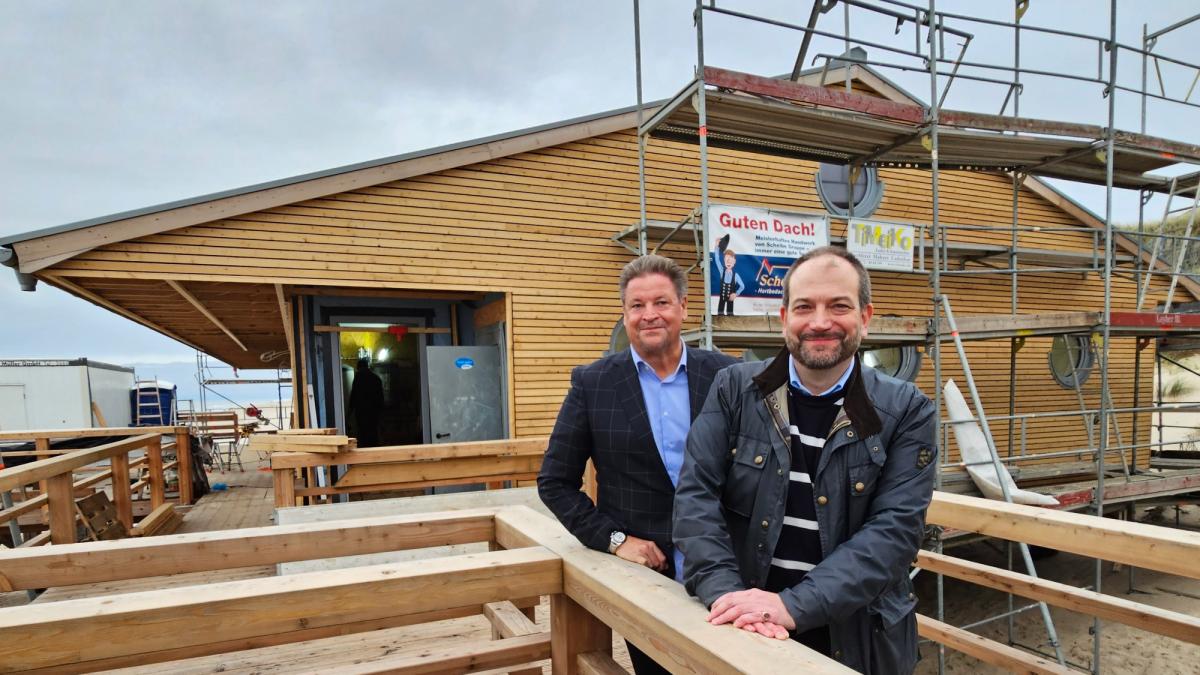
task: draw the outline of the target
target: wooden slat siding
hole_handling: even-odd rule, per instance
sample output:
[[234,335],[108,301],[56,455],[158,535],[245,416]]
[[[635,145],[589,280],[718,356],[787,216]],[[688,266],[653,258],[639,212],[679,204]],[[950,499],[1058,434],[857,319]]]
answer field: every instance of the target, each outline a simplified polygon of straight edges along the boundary
[[[169,326],[183,326],[212,345],[225,338],[176,302],[146,295],[146,278],[174,277],[198,283],[198,297],[209,291],[213,303],[238,301],[234,289],[245,289],[247,305],[273,305],[270,283],[356,286],[378,284],[396,287],[512,291],[516,435],[548,434],[574,366],[600,356],[620,312],[614,281],[630,254],[608,237],[637,218],[636,138],[627,131],[231,218],[101,248],[55,266],[51,271],[69,274],[84,286]],[[715,148],[711,151],[711,200],[817,212],[823,210],[814,188],[816,164]],[[940,217],[946,224],[1007,226],[1011,219],[1011,183],[1007,177],[967,172],[942,172]],[[651,218],[675,220],[696,205],[699,190],[695,146],[655,141],[649,146],[647,200]],[[1054,384],[1045,365],[1050,338],[1031,338],[1018,358],[1018,412],[1078,408],[1074,392]],[[1046,274],[1021,277],[1022,313],[1097,306],[1102,286],[1099,277]],[[882,169],[887,188],[876,218],[930,222],[928,172]],[[1008,314],[1010,279],[999,276],[943,279],[958,315]],[[1007,413],[1008,342],[971,342],[968,353],[990,415]],[[927,278],[915,275],[875,274],[877,313],[928,316],[931,308]],[[282,349],[275,311],[253,312],[234,305],[221,315],[238,335]],[[1053,451],[1087,444],[1078,419],[1037,422],[1028,435],[1031,451]],[[1071,216],[1024,189],[1018,197],[1021,225],[1052,228],[1075,224]],[[1118,406],[1132,404],[1132,339],[1113,341],[1113,397]],[[1082,228],[1079,233],[1021,233],[1020,246],[1090,252],[1093,236]],[[1009,244],[1009,234],[950,230],[950,240]],[[1114,285],[1114,309],[1132,309],[1136,287],[1126,279]],[[696,324],[704,300],[699,269],[691,275],[691,326]],[[695,258],[686,234],[666,251],[687,265]],[[945,351],[946,375],[961,380],[954,355]],[[993,424],[999,447],[1007,448],[1007,423]],[[1090,405],[1097,405],[1098,377],[1084,385]],[[931,388],[932,366],[927,362],[918,384]],[[845,234],[845,220],[834,220],[833,234]],[[1142,392],[1150,392],[1151,369],[1146,367]],[[1131,422],[1122,416],[1122,432],[1129,438]],[[553,250],[552,263],[540,251]]]

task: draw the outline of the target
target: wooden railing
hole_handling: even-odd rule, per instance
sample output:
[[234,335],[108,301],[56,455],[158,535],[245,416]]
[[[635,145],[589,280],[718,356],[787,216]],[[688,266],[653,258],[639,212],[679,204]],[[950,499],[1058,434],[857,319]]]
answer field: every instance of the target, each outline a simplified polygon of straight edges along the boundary
[[[939,492],[935,495],[927,514],[927,522],[932,524],[1192,578],[1200,580],[1200,533],[1165,528],[1151,525]],[[921,550],[916,563],[921,569],[1112,621],[1200,645],[1200,618],[946,555]],[[920,615],[917,626],[921,636],[1013,672],[1052,673],[1075,672],[1055,662]]]
[[[480,542],[479,551],[450,557],[227,582],[0,609],[0,672],[45,668],[77,672],[165,662],[478,614],[492,620],[494,639],[460,640],[432,649],[422,644],[361,663],[350,653],[344,665],[358,672],[436,672],[478,668],[519,668],[549,657],[554,673],[615,673],[610,651],[613,630],[674,672],[780,672],[846,673],[850,671],[792,641],[770,640],[725,626],[708,625],[704,607],[672,581],[645,568],[585,548],[552,519],[520,506],[322,522],[229,531],[0,551],[0,590],[21,590]],[[938,493],[928,513],[930,522],[1200,579],[1200,534],[1141,524]],[[921,567],[1200,644],[1200,619],[941,555],[921,553]],[[1015,672],[1064,673],[1056,663],[920,616],[917,623],[923,636]],[[530,607],[543,595],[551,595],[549,630],[528,620]]]
[[[486,483],[491,487],[502,487],[503,481],[535,480],[548,441],[545,437],[461,443],[376,447],[336,453],[303,452],[300,444],[292,451],[275,452],[271,455],[276,507],[295,507],[297,498],[331,495],[421,488],[437,486]],[[296,471],[338,465],[348,466],[346,471],[332,486],[318,487],[310,480],[307,486],[296,487]]]
[[[134,526],[132,495],[149,487],[151,509],[161,507],[166,501],[165,470],[177,469],[180,501],[183,505],[191,501],[191,461],[187,427],[166,426],[162,427],[142,427],[0,432],[0,441],[35,440],[35,454],[44,457],[34,462],[0,470],[0,492],[14,491],[36,482],[40,487],[40,494],[0,511],[0,524],[42,507],[48,507],[48,530],[23,544],[30,546],[45,543],[63,544],[76,542],[76,525],[75,490],[110,481],[116,515],[128,531]],[[129,435],[125,439],[90,448],[60,451],[49,450],[49,440],[58,438],[116,436]],[[162,435],[174,435],[177,460],[164,465]],[[77,470],[106,460],[110,461],[109,469],[75,480],[74,474]],[[145,465],[148,476],[134,483],[130,482],[131,468]],[[145,448],[145,456],[131,461],[128,453]],[[6,455],[22,454],[10,451]]]
[[[344,662],[323,661],[322,669],[341,672],[445,672],[526,666],[550,657],[553,673],[619,673],[611,655],[613,629],[675,672],[779,672],[781,663],[797,673],[847,673],[852,672],[792,641],[770,640],[706,621],[707,612],[676,583],[650,570],[583,547],[554,520],[522,506],[314,523],[0,552],[0,584],[15,590],[477,542],[481,552],[448,557],[236,581],[0,609],[0,672],[51,668],[58,672],[81,672],[157,663],[164,672],[183,665],[163,662],[480,614],[492,621],[493,639],[457,639],[432,649],[426,645],[398,649],[365,662],[360,654],[344,654]],[[549,630],[530,621],[532,606],[549,595]]]

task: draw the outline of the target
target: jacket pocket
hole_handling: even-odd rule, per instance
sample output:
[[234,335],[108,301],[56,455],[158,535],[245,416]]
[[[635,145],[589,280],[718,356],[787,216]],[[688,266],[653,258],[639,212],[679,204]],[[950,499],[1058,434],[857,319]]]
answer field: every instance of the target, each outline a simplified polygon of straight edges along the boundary
[[739,438],[739,447],[731,451],[732,457],[728,469],[722,501],[726,509],[747,518],[753,514],[754,505],[760,490],[760,482],[769,459],[768,451],[762,447],[762,443],[746,438]]
[[871,628],[870,642],[871,646],[870,673],[881,675],[899,673],[911,673],[919,658],[917,647],[917,630],[915,608],[917,601],[911,589],[911,582],[906,577],[886,591],[868,606],[869,624]]

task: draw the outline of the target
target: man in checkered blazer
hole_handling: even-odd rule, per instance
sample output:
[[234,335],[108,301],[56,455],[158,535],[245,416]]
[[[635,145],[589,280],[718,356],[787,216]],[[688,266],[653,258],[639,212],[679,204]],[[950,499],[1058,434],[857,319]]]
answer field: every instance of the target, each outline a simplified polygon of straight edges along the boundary
[[[573,369],[570,389],[560,410],[538,478],[539,493],[544,503],[584,545],[657,570],[680,581],[682,558],[671,542],[673,501],[690,423],[702,408],[716,372],[737,360],[718,352],[688,348],[680,337],[682,321],[686,318],[686,274],[672,259],[646,254],[625,265],[620,278],[623,320],[631,348]],[[587,459],[594,461],[598,490],[595,504],[580,490]],[[666,671],[629,644],[634,670],[640,675]]]

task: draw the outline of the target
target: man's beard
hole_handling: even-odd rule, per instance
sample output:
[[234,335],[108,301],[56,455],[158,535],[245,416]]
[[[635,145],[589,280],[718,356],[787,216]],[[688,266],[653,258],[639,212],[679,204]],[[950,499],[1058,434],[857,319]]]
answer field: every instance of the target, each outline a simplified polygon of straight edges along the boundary
[[856,330],[852,335],[848,333],[840,336],[839,349],[835,352],[815,352],[805,348],[804,337],[814,338],[837,337],[838,333],[814,334],[798,337],[791,333],[785,333],[785,344],[790,354],[802,365],[813,370],[823,370],[832,368],[839,364],[844,362],[856,353],[862,340]]

